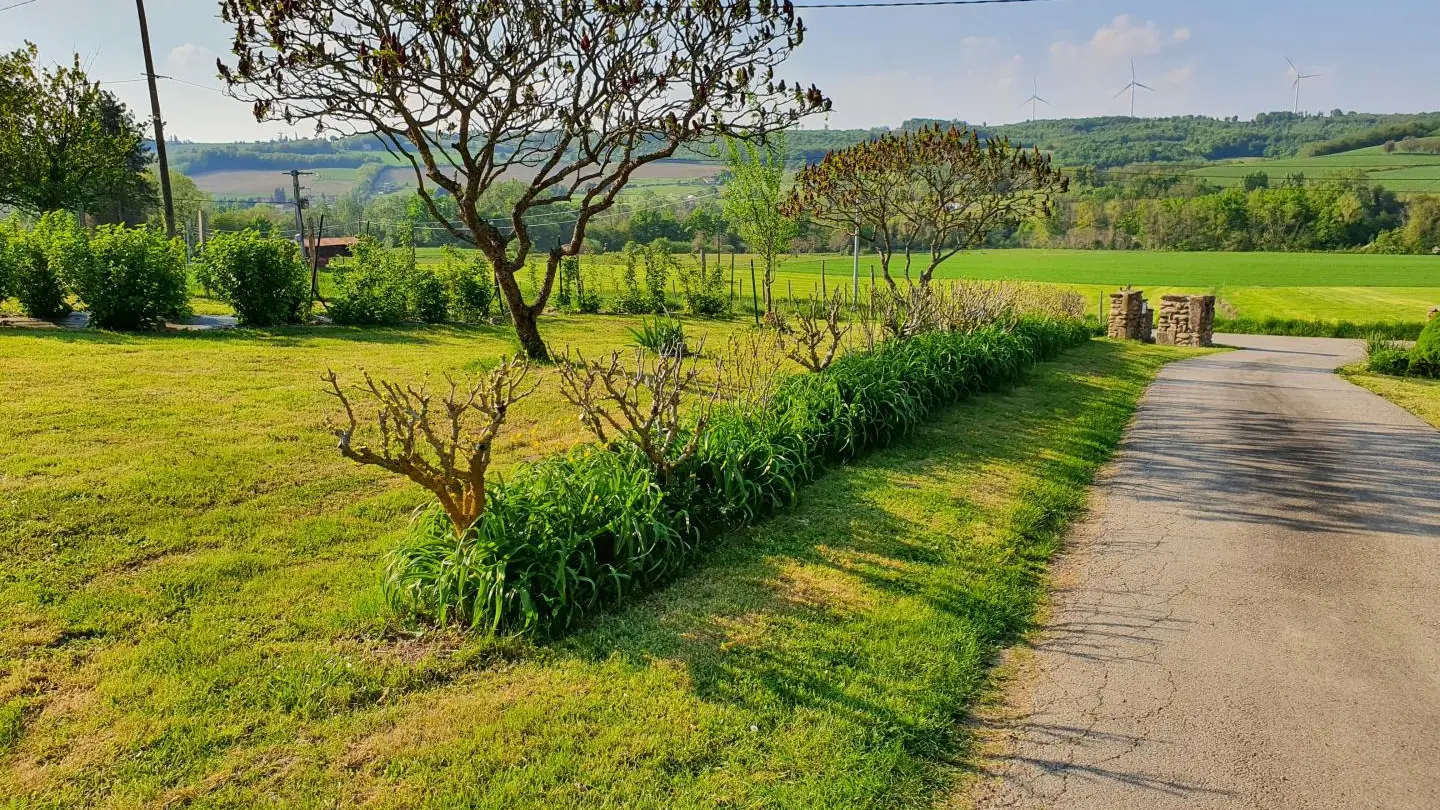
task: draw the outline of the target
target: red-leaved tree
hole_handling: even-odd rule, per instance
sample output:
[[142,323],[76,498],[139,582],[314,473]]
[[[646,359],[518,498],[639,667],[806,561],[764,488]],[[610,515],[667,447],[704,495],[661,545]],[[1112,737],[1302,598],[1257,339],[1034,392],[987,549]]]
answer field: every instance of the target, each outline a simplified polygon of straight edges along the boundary
[[971,130],[935,126],[892,134],[827,154],[820,162],[805,167],[797,175],[781,210],[790,217],[808,216],[812,221],[863,236],[880,254],[883,276],[892,291],[898,288],[891,269],[894,258],[902,256],[904,278],[912,284],[911,267],[916,253],[925,259],[917,284],[926,289],[939,265],[960,251],[980,246],[997,230],[1014,227],[1032,217],[1048,215],[1055,197],[1068,190],[1068,181],[1047,155],[1021,147],[1001,138],[982,140]]
[[[532,360],[549,358],[537,325],[564,257],[580,253],[588,221],[611,206],[638,168],[673,155],[685,144],[726,136],[754,138],[830,106],[818,89],[780,81],[774,71],[803,39],[804,27],[790,2],[763,0],[388,0],[221,0],[222,18],[234,27],[233,60],[218,66],[233,96],[253,103],[257,120],[312,121],[320,133],[374,133],[412,169],[426,207],[455,237],[473,244],[491,261],[522,347]],[[535,250],[526,222],[541,213],[575,221],[571,240],[547,251],[542,284],[528,302],[516,278]],[[503,221],[487,221],[476,212],[485,190],[508,178],[528,184]],[[436,202],[446,194],[458,203],[449,217]]]

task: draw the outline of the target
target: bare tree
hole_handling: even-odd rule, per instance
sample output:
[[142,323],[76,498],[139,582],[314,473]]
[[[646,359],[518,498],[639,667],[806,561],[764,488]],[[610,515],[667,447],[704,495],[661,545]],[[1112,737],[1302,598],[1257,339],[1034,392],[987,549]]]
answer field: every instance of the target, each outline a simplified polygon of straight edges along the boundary
[[1068,181],[1045,154],[1011,145],[1007,139],[981,139],[971,130],[935,127],[887,135],[835,152],[800,171],[782,208],[788,216],[803,216],[849,233],[860,233],[880,254],[883,277],[892,290],[897,290],[891,260],[901,255],[905,280],[912,285],[911,266],[916,251],[927,259],[917,282],[926,288],[939,264],[963,250],[980,246],[998,229],[1015,226],[1031,217],[1048,214],[1055,196],[1068,190]]
[[[221,0],[222,18],[234,26],[234,65],[218,64],[232,95],[253,103],[257,120],[313,121],[318,131],[344,134],[373,132],[414,171],[420,195],[433,217],[458,239],[474,244],[490,260],[522,346],[532,360],[549,358],[536,321],[548,302],[562,258],[579,254],[590,219],[610,207],[638,168],[673,155],[680,146],[723,136],[758,137],[831,105],[819,90],[776,80],[775,70],[802,41],[805,29],[791,2],[699,0],[390,0]],[[531,302],[525,300],[516,277],[534,249],[529,223],[542,212],[574,219],[570,240],[549,250],[542,284]],[[476,210],[481,196],[503,178],[522,178],[526,185],[503,222],[487,221]],[[455,213],[448,217],[436,201],[445,194],[455,199]]]
[[[529,369],[528,361],[518,358],[502,362],[483,378],[464,388],[448,377],[449,389],[441,403],[441,412],[432,409],[432,395],[425,390],[373,378],[364,372],[364,383],[354,388],[372,401],[376,409],[375,447],[356,443],[360,428],[355,407],[332,370],[323,378],[341,404],[345,418],[343,422],[327,421],[343,456],[358,463],[375,466],[406,477],[434,493],[461,539],[485,511],[487,500],[486,477],[492,458],[492,446],[512,407],[536,389],[523,386]],[[466,424],[473,417],[479,417],[478,425]]]

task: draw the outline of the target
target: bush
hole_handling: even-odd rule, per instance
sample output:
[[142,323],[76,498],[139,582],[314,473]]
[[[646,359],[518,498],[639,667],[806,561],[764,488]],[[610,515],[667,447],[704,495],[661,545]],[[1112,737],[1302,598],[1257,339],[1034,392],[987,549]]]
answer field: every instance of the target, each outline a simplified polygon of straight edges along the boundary
[[252,229],[235,233],[220,233],[210,239],[197,263],[197,281],[235,309],[242,325],[262,327],[303,321],[310,310],[310,278],[298,246],[292,241],[265,237]]
[[727,314],[731,305],[728,284],[721,266],[717,262],[712,269],[703,268],[697,264],[682,266],[679,272],[679,277],[688,312],[695,315],[713,317]]
[[467,258],[452,246],[446,246],[444,253],[445,258],[441,273],[446,289],[450,316],[462,322],[481,322],[488,318],[495,293],[490,266],[483,256],[477,252]]
[[1417,375],[1435,378],[1440,378],[1440,315],[1431,318],[1419,336],[1416,344],[1409,357],[1409,371]]
[[7,235],[0,242],[0,275],[4,275],[7,292],[18,300],[23,312],[32,317],[46,319],[57,318],[68,314],[72,309],[68,301],[68,289],[60,270],[66,264],[75,262],[84,252],[85,239],[74,219],[64,212],[54,212],[44,216],[30,232],[22,230],[18,220],[11,219],[3,229]]
[[494,631],[558,631],[668,579],[682,568],[705,539],[795,501],[801,487],[825,468],[901,438],[937,410],[970,394],[1013,382],[1031,365],[1090,338],[1083,322],[1027,319],[1006,328],[988,327],[970,333],[932,332],[843,357],[819,373],[786,378],[765,409],[732,405],[714,414],[698,438],[695,451],[662,480],[652,462],[630,442],[582,446],[565,455],[516,468],[506,480],[491,487],[489,506],[471,531],[456,539],[434,511],[416,522],[408,538],[388,557],[385,594],[394,609],[432,620],[458,622]]
[[443,323],[449,319],[449,298],[447,285],[436,272],[427,267],[411,267],[412,275],[408,286],[407,313],[411,318],[426,323]]
[[370,325],[402,322],[407,318],[411,304],[411,285],[415,275],[413,262],[409,250],[389,250],[370,237],[362,237],[354,249],[350,261],[335,265],[334,281],[339,290],[326,307],[335,322],[350,325]]
[[[188,311],[188,284],[184,244],[178,239],[168,239],[160,232],[147,227],[131,228],[115,225],[98,227],[84,251],[73,247],[77,259],[67,262],[62,271],[77,295],[89,309],[91,325],[106,329],[129,330],[162,325],[166,318],[184,316]],[[60,255],[67,248],[56,241],[51,242],[52,257]]]

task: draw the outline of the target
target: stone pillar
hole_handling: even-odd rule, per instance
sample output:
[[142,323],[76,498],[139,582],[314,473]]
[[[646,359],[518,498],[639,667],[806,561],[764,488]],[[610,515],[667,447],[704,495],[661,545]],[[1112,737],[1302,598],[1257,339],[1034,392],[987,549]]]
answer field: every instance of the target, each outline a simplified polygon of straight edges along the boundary
[[1199,347],[1213,346],[1213,335],[1215,304],[1215,296],[1166,295],[1162,297],[1156,336],[1158,344]]
[[1152,313],[1142,291],[1126,289],[1111,294],[1107,328],[1107,336],[1114,339],[1124,339],[1151,342]]

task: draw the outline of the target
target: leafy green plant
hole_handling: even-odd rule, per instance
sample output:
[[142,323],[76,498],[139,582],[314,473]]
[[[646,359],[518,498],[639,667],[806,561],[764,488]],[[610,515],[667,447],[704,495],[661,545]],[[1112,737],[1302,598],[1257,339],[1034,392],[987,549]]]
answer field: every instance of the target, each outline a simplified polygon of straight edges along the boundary
[[[98,227],[83,251],[85,260],[67,261],[64,272],[71,286],[90,312],[92,325],[107,329],[130,330],[161,325],[165,318],[184,316],[188,311],[188,281],[184,244],[178,239],[167,239],[162,232],[145,227],[131,229],[114,224]],[[63,250],[52,240],[52,256]]]
[[447,291],[449,315],[462,322],[481,322],[488,318],[495,296],[495,290],[491,278],[491,270],[483,255],[474,252],[468,258],[452,246],[445,246],[441,275]]
[[[403,542],[388,556],[384,591],[393,608],[411,616],[499,632],[555,632],[665,581],[683,568],[706,539],[794,502],[802,486],[832,465],[884,445],[909,432],[938,409],[978,391],[1009,384],[1033,364],[1091,337],[1081,320],[1021,319],[1008,325],[977,329],[968,333],[935,331],[842,356],[821,372],[784,378],[763,408],[751,407],[743,397],[709,411],[703,421],[670,422],[660,465],[640,435],[605,434],[607,443],[582,446],[564,455],[517,467],[507,479],[490,487],[488,505],[469,532],[455,533],[438,511],[422,513]],[[600,374],[588,383],[594,392],[606,386]],[[635,432],[618,416],[611,428]],[[639,423],[647,422],[644,402],[636,411]]]
[[702,267],[697,263],[690,263],[679,266],[678,275],[687,310],[690,314],[709,317],[724,315],[729,312],[731,304],[728,286],[722,267],[717,263],[711,268]]
[[1410,360],[1410,353],[1408,349],[1380,334],[1373,334],[1367,337],[1365,348],[1367,360],[1366,365],[1368,370],[1377,373],[1402,376],[1409,372]]
[[248,326],[267,326],[304,321],[310,307],[309,274],[297,245],[289,240],[265,237],[251,229],[240,232],[216,234],[209,240],[197,263],[196,280],[222,300],[234,307],[241,323]]
[[629,330],[637,345],[659,355],[672,356],[684,356],[687,352],[686,337],[683,324],[678,318],[657,315],[651,318],[642,319],[640,327]]
[[622,250],[621,290],[614,303],[616,311],[625,314],[650,314],[656,312],[653,299],[646,288],[641,286],[637,272],[645,263],[646,252],[644,247],[633,241],[627,243]]
[[388,249],[371,237],[362,237],[352,251],[352,257],[349,261],[332,265],[337,292],[327,306],[330,314],[337,323],[355,325],[395,323],[405,320],[410,309],[410,287],[414,273],[409,251]]
[[426,323],[442,323],[450,319],[449,297],[446,283],[438,274],[428,267],[411,266],[411,278],[408,284],[407,314],[414,319]]
[[1440,378],[1440,315],[1430,319],[1418,338],[1415,346],[1409,355],[1409,372],[1421,376]]
[[[84,245],[84,236],[71,216],[63,212],[54,212],[43,217],[36,227],[28,232],[22,229],[18,220],[12,218],[0,231],[8,235],[0,239],[0,276],[4,277],[8,292],[16,297],[25,313],[32,317],[46,319],[60,317],[70,312],[67,286],[60,272],[62,261],[77,258],[72,252],[76,244]],[[52,234],[57,249],[51,250]]]

